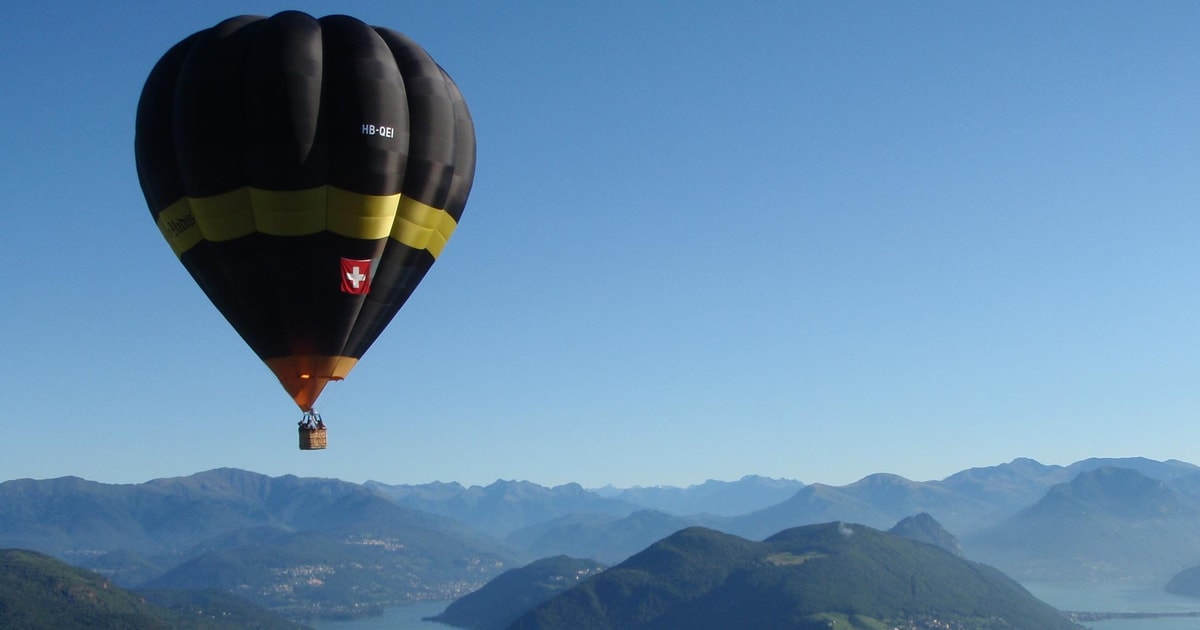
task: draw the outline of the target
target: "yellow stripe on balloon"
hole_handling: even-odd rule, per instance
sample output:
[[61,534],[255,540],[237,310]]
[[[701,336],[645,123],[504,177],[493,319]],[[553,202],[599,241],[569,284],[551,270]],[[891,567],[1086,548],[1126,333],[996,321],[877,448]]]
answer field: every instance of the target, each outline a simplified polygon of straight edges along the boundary
[[194,215],[204,239],[219,242],[233,240],[257,232],[253,210],[252,197],[248,188],[243,187],[221,194],[200,198],[188,198]]
[[397,208],[401,198],[399,194],[384,196],[362,195],[331,186],[328,189],[328,230],[347,237],[371,240],[386,238],[390,233],[397,214]]
[[190,249],[204,239],[194,216],[188,198],[182,198],[161,211],[157,218],[157,224],[164,237],[178,258],[186,251]]
[[256,233],[287,237],[312,235],[326,230],[346,237],[365,240],[376,240],[389,237],[411,248],[429,251],[435,259],[440,255],[458,224],[447,212],[401,195],[363,195],[332,186],[322,186],[298,191],[275,191],[246,187],[203,198],[184,197],[161,212],[158,218],[159,228],[175,253],[180,256],[203,240],[216,242],[229,241]]
[[456,221],[445,211],[437,209],[410,198],[404,196],[400,201],[396,219],[391,229],[391,238],[412,248],[428,250],[435,259],[439,256],[457,225]]
[[291,191],[275,191],[252,188],[247,188],[252,201],[253,217],[258,232],[276,236],[303,236],[317,233],[327,228],[328,187],[323,186],[310,189]]

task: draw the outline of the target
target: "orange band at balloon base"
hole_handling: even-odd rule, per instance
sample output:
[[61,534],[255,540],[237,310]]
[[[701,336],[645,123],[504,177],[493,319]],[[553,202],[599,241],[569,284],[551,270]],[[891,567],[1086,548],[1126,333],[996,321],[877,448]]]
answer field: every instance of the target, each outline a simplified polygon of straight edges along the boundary
[[264,360],[266,364],[277,377],[285,389],[302,411],[309,412],[329,381],[338,381],[344,379],[357,363],[358,359],[344,356],[329,356],[305,355],[273,358]]

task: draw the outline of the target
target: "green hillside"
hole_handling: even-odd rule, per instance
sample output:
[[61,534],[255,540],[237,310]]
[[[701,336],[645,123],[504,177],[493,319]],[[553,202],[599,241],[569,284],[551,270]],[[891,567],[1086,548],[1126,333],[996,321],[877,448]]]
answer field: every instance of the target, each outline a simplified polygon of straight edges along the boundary
[[830,523],[786,530],[760,543],[702,528],[691,528],[672,535],[626,561],[533,609],[509,626],[515,630],[552,629],[590,630],[687,628],[695,630],[774,628],[849,628],[934,627],[974,630],[1025,628],[1048,630],[1079,628],[995,569],[963,560],[941,549],[857,525]]
[[303,627],[276,617],[259,608],[225,594],[160,593],[143,595],[119,588],[100,575],[72,567],[48,556],[31,551],[7,549],[0,551],[0,628],[27,630],[111,629],[116,630],[236,630],[289,630]]
[[431,619],[440,623],[476,630],[502,630],[523,613],[563,591],[575,586],[582,580],[603,570],[603,565],[590,560],[570,558],[564,555],[539,560],[520,568],[507,571],[494,579],[482,588],[455,601],[443,612]]

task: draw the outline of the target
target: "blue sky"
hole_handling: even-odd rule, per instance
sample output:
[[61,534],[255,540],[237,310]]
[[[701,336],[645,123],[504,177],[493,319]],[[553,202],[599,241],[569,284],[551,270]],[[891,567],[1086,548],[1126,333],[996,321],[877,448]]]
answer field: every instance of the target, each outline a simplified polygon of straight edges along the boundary
[[[0,250],[0,382],[6,427],[0,479],[70,475],[123,484],[229,466],[267,473],[406,483],[524,479],[543,484],[684,485],[756,474],[841,485],[881,470],[924,481],[1025,456],[1058,465],[1097,455],[1200,461],[1200,41],[1200,4],[1189,2],[424,2],[16,2],[0,9],[0,185],[7,201]],[[303,454],[295,449],[296,408],[272,376],[192,283],[154,227],[138,186],[132,151],[134,111],[145,75],[170,44],[233,15],[288,9],[347,14],[407,33],[428,49],[464,91],[478,128],[479,158],[475,186],[460,228],[420,289],[346,381],[330,387],[317,406],[331,426],[329,451]]]

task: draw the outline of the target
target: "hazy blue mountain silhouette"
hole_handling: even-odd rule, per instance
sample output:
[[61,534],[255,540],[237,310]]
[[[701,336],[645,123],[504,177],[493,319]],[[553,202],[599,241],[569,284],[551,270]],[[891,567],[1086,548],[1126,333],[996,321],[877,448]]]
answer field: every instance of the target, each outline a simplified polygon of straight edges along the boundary
[[933,517],[926,513],[920,513],[901,520],[888,531],[888,533],[919,542],[934,545],[958,556],[963,556],[961,545],[958,540],[941,526]]
[[643,549],[648,545],[678,530],[696,524],[694,518],[677,516],[650,510],[642,510],[621,518],[593,515],[570,515],[509,534],[506,541],[536,557],[562,555],[592,559],[606,564],[618,562]]
[[1109,579],[1166,580],[1200,555],[1200,513],[1194,497],[1185,496],[1160,479],[1155,479],[1133,469],[1105,467],[1085,470],[1068,482],[1053,486],[1041,500],[994,526],[968,537],[963,542],[967,555],[998,567],[1019,579],[1100,580]]
[[609,487],[593,490],[599,494],[631,503],[643,508],[682,516],[693,515],[736,516],[774,505],[788,499],[804,486],[802,482],[789,479],[777,479],[754,475],[747,475],[736,481],[708,480],[701,484],[689,486],[685,488],[664,486],[639,487],[620,489]]
[[511,481],[499,480],[487,486],[465,487],[456,483],[440,483],[420,485],[390,485],[372,481],[367,482],[366,487],[396,503],[414,509],[449,517],[496,538],[502,538],[519,529],[570,514],[589,513],[625,516],[638,509],[635,505],[616,499],[606,498],[586,490],[578,484],[572,483],[549,488],[526,481]]

